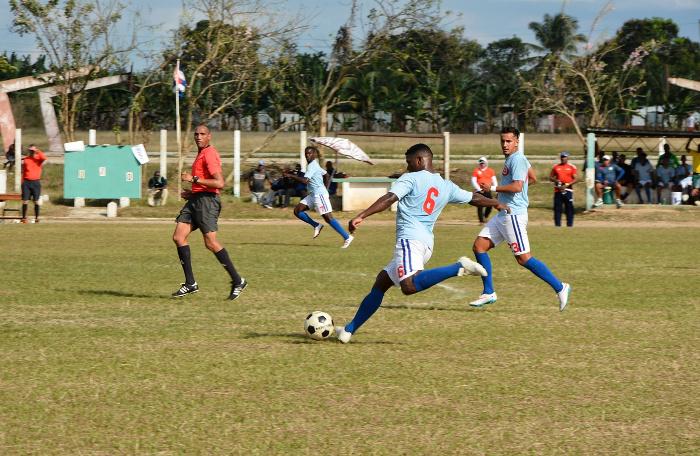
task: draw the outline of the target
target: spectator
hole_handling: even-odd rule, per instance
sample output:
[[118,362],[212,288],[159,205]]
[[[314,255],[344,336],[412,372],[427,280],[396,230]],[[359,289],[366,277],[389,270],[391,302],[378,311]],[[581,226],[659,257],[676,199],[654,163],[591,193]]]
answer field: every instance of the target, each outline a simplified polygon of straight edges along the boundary
[[21,223],[28,223],[26,215],[30,198],[34,203],[35,217],[34,222],[38,224],[41,201],[41,183],[42,167],[47,158],[45,154],[32,143],[28,148],[28,156],[23,158],[21,191],[22,209],[22,214]]
[[687,161],[687,155],[683,154],[680,159],[680,165],[676,168],[675,173],[674,179],[676,183],[680,185],[681,181],[692,175],[692,167]]
[[[297,196],[303,199],[307,196],[307,188],[306,184],[292,178],[295,184],[294,187],[294,192],[293,196]],[[293,174],[298,177],[303,178],[305,174],[301,168],[301,164],[297,163],[294,170]]]
[[677,156],[671,152],[669,143],[666,143],[663,145],[664,153],[659,156],[659,160],[657,162],[657,167],[661,162],[661,161],[664,156],[668,157],[668,161],[669,165],[674,169],[680,165],[680,162]]
[[619,183],[624,187],[624,192],[621,196],[623,203],[635,187],[635,182],[634,173],[631,165],[626,162],[626,154],[620,154],[617,164],[625,173]]
[[[476,193],[480,193],[487,198],[492,198],[491,189],[498,185],[494,170],[488,166],[487,158],[482,156],[477,160],[477,166],[472,173],[471,181]],[[490,215],[492,208],[487,206],[485,212],[483,207],[477,206],[477,214],[480,223],[483,224]]]
[[554,166],[550,174],[550,181],[554,183],[554,220],[555,226],[561,226],[562,205],[566,214],[566,223],[568,227],[572,227],[574,219],[573,190],[573,185],[577,180],[577,169],[575,165],[568,163],[569,152],[565,151],[560,154],[560,163]]
[[616,204],[617,208],[621,208],[623,204],[620,198],[621,196],[621,186],[619,181],[624,175],[624,171],[617,165],[611,162],[611,157],[605,154],[602,158],[602,164],[596,168],[595,187],[598,198],[593,207],[599,207],[603,205],[603,192],[612,189],[614,190],[616,198]]
[[168,183],[166,178],[161,176],[160,171],[155,171],[153,177],[148,180],[148,206],[165,206],[167,199],[168,191],[167,187]]
[[688,132],[694,132],[696,129],[696,120],[695,118],[692,114],[687,117],[686,122],[686,127]]
[[15,161],[15,143],[14,143],[9,146],[7,151],[5,155],[6,160],[3,166],[3,168],[11,169],[14,167]]
[[693,151],[690,147],[690,139],[686,145],[686,149],[691,156],[692,160],[692,186],[689,203],[690,204],[700,205],[700,143],[697,147],[697,151]]
[[326,175],[324,175],[324,182],[328,191],[329,195],[337,195],[337,182],[333,182],[333,179],[336,177],[337,171],[333,166],[333,164],[330,160],[325,162]]
[[662,202],[662,193],[665,188],[671,191],[671,187],[674,183],[675,169],[670,166],[668,154],[662,155],[660,163],[656,170],[657,184],[656,182],[657,201],[660,205]]
[[[278,207],[285,208],[289,206],[291,197],[298,196],[297,187],[298,182],[292,178],[284,176],[291,173],[297,175],[303,176],[300,165],[296,165],[294,172],[288,167],[283,169],[282,177],[280,177],[273,183],[272,188],[274,190],[273,199]],[[303,185],[301,187],[306,188]]]
[[635,188],[640,205],[643,201],[641,194],[641,188],[645,189],[647,200],[647,204],[651,204],[651,187],[654,168],[650,161],[647,158],[646,153],[638,149],[638,157],[634,160],[638,160],[633,166],[633,170],[635,174]]
[[260,160],[256,168],[251,171],[249,177],[249,188],[251,192],[251,202],[260,204],[267,208],[271,208],[271,202],[272,194],[268,194],[265,184],[266,182],[271,183],[269,174],[266,170],[264,161]]
[[636,148],[636,154],[635,158],[632,159],[630,163],[631,168],[634,169],[636,164],[640,161],[640,158],[642,154],[646,154],[645,153],[641,147],[637,147],[639,148]]

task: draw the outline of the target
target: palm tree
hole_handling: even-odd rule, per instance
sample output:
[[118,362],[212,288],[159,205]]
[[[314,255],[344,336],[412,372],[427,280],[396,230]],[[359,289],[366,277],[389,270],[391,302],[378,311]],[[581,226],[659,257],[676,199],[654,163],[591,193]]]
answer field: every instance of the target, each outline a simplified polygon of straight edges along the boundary
[[582,34],[576,33],[578,28],[578,20],[561,12],[553,16],[546,13],[541,23],[533,22],[529,23],[529,29],[533,31],[540,45],[530,45],[536,50],[544,52],[548,55],[567,58],[573,56],[576,52],[577,48],[577,44],[587,41],[586,37]]

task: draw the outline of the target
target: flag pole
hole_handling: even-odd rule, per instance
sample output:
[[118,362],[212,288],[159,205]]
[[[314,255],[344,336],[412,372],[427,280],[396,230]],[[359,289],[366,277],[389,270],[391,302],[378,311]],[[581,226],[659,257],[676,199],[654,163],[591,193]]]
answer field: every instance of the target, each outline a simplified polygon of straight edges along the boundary
[[[182,186],[182,181],[180,177],[182,172],[182,167],[183,163],[182,158],[181,132],[180,111],[179,103],[180,93],[178,85],[176,81],[174,94],[175,92],[176,120],[176,138],[178,153],[178,170],[177,174],[178,188],[178,195],[177,193],[178,202],[181,198]],[[178,59],[176,63],[175,75],[180,75],[180,60]]]

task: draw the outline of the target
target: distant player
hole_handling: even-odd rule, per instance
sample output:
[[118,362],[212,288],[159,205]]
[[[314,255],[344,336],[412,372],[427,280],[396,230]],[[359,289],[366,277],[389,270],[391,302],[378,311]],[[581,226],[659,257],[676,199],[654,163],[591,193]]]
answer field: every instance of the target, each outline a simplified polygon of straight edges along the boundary
[[21,223],[28,224],[27,213],[28,204],[30,199],[33,201],[35,215],[34,222],[38,224],[39,220],[41,197],[41,184],[42,168],[44,163],[47,159],[46,155],[38,148],[33,144],[28,147],[29,153],[27,157],[23,158],[21,191],[22,207],[22,214]]
[[318,163],[319,152],[316,147],[310,146],[305,148],[305,157],[308,163],[306,171],[302,177],[286,172],[285,177],[291,178],[300,182],[308,186],[309,194],[304,198],[300,202],[294,209],[294,214],[296,217],[312,226],[314,230],[313,238],[318,237],[324,225],[315,221],[306,213],[310,208],[314,208],[332,228],[343,237],[344,242],[341,248],[348,248],[353,241],[354,237],[346,232],[340,224],[332,215],[332,209],[328,189],[324,181],[324,177],[328,173]]
[[558,295],[560,312],[566,308],[570,291],[570,285],[562,282],[552,274],[546,265],[531,255],[527,231],[528,213],[528,162],[523,153],[518,151],[519,129],[507,127],[501,130],[501,147],[506,159],[502,173],[501,185],[491,189],[498,193],[499,202],[510,207],[511,213],[501,212],[490,220],[480,232],[473,245],[473,249],[477,262],[484,267],[487,273],[483,278],[483,292],[478,299],[469,304],[474,307],[479,307],[496,302],[497,298],[493,284],[491,263],[487,251],[504,241],[508,244],[518,263],[549,284]]
[[194,139],[198,149],[198,153],[192,165],[192,173],[182,172],[181,180],[192,184],[191,190],[184,190],[182,196],[187,201],[176,219],[176,226],[173,237],[186,280],[172,296],[177,298],[197,292],[199,288],[194,276],[191,263],[191,256],[188,237],[192,231],[199,229],[202,233],[205,245],[214,255],[231,277],[231,291],[227,299],[232,300],[237,299],[246,287],[248,282],[238,274],[225,248],[217,241],[218,222],[221,206],[219,194],[225,183],[218,151],[210,144],[211,138],[210,130],[205,125],[198,125],[194,132]]
[[424,266],[430,259],[433,249],[433,227],[444,207],[449,203],[469,203],[474,206],[493,207],[499,210],[508,210],[506,205],[477,193],[473,194],[460,188],[450,181],[444,179],[434,171],[432,162],[433,154],[426,144],[416,144],[406,151],[407,172],[394,182],[390,190],[349,222],[350,231],[354,232],[365,218],[385,210],[398,201],[398,209],[396,217],[396,242],[392,261],[379,273],[370,292],[361,303],[353,320],[344,327],[336,326],[336,335],[341,342],[347,343],[355,332],[371,317],[381,304],[385,293],[393,286],[400,286],[402,293],[408,295],[423,291],[451,277],[460,276],[466,273],[472,275],[485,275],[486,271],[480,265],[463,256],[453,264],[424,271]]

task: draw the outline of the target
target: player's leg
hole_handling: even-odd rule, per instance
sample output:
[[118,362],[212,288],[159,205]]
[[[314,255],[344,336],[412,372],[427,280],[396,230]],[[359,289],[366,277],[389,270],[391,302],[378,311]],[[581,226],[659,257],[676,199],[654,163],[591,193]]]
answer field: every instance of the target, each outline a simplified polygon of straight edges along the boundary
[[34,203],[35,223],[39,222],[40,207],[41,199],[41,188],[40,181],[32,181],[32,186],[31,197]]
[[479,222],[480,223],[485,223],[483,207],[479,207],[481,206],[477,207],[477,214]]
[[218,240],[216,231],[210,231],[206,233],[202,232],[205,245],[215,256],[218,262],[222,265],[229,275],[231,280],[231,291],[228,297],[229,300],[233,300],[237,299],[248,284],[246,280],[240,276],[233,263],[228,252]]
[[173,240],[176,245],[178,255],[183,271],[185,278],[184,282],[179,290],[172,294],[173,297],[181,297],[198,291],[198,286],[194,276],[191,261],[191,254],[189,245],[187,239],[192,230],[192,225],[184,220],[189,220],[185,217],[181,217],[185,208],[177,218],[184,221],[177,221],[173,236]]
[[295,206],[294,211],[294,215],[301,220],[313,227],[314,233],[313,237],[315,238],[319,235],[322,228],[322,225],[315,221],[308,215],[306,211],[308,211],[313,204],[311,197],[307,196],[307,197],[303,199]]
[[559,227],[561,226],[562,204],[562,192],[554,192],[553,201],[554,222],[555,226]]
[[22,203],[21,212],[21,223],[27,223],[26,212],[27,214],[27,209],[30,197],[29,181],[23,181],[21,185],[21,205]]
[[390,277],[386,270],[382,270],[377,276],[371,290],[365,297],[358,308],[354,317],[350,322],[343,327],[341,326],[335,327],[336,335],[341,342],[347,343],[355,332],[377,311],[381,304],[385,293],[395,284]]
[[594,202],[594,207],[599,207],[603,205],[603,201],[602,197],[603,195],[604,185],[600,182],[595,182],[595,189],[597,197],[597,199],[595,203]]
[[339,234],[343,237],[344,243],[341,248],[348,248],[352,242],[354,237],[348,233],[336,219],[332,216],[332,208],[329,196],[325,194],[315,196],[315,207],[318,212],[329,225]]
[[566,216],[567,223],[567,227],[573,227],[574,219],[574,209],[573,196],[573,192],[569,191],[564,193],[564,197],[563,195],[564,200]]

